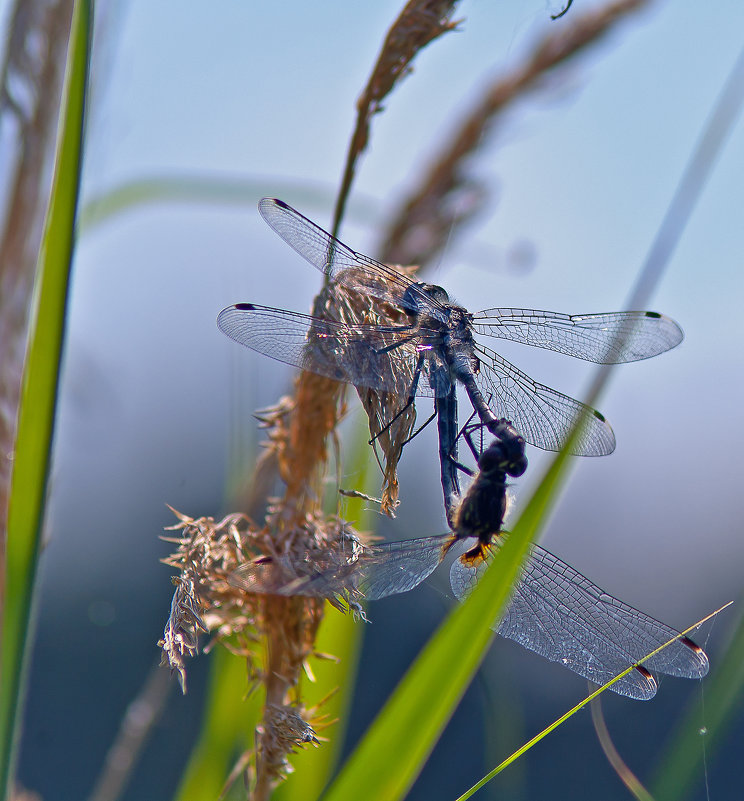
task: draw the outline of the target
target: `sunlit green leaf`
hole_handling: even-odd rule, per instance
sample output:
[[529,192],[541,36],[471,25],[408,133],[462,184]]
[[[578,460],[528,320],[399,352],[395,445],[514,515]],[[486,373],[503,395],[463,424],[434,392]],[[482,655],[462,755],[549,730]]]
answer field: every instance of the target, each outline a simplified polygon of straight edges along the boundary
[[75,218],[79,187],[91,20],[90,2],[79,0],[75,4],[62,99],[52,187],[36,274],[22,387],[8,516],[6,577],[3,619],[0,707],[0,788],[7,795],[12,778],[18,716],[24,692],[24,665],[32,628],[32,599],[45,505],[71,260],[73,251]]
[[466,602],[452,611],[406,674],[325,796],[325,801],[338,801],[352,797],[358,800],[392,801],[403,798],[418,774],[477,669],[494,635],[493,629],[530,544],[555,497],[566,462],[566,452],[559,453],[502,548],[497,551],[491,564]]

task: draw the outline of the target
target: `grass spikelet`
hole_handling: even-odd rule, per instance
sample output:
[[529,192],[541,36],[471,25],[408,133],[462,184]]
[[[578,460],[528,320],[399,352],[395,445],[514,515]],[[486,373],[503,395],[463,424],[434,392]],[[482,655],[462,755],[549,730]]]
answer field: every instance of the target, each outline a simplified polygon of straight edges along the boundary
[[[170,530],[177,531],[175,552],[164,561],[180,572],[174,579],[176,589],[162,640],[163,662],[176,672],[185,691],[185,661],[196,653],[199,632],[208,631],[212,637],[205,650],[219,643],[246,659],[248,679],[254,689],[261,685],[265,695],[263,719],[255,731],[255,749],[242,755],[235,767],[252,787],[251,798],[258,800],[268,798],[273,787],[289,773],[289,756],[300,746],[318,741],[309,719],[304,717],[300,685],[302,675],[311,675],[307,662],[314,653],[317,632],[324,613],[324,597],[271,594],[270,589],[302,575],[302,571],[331,558],[342,559],[349,542],[360,542],[352,530],[339,517],[323,515],[320,504],[323,472],[327,457],[326,441],[344,408],[340,384],[303,372],[296,379],[294,398],[283,398],[275,408],[262,412],[261,421],[267,429],[267,453],[274,457],[287,487],[282,497],[273,500],[261,526],[243,514],[230,514],[218,522],[209,517],[193,518],[175,511],[178,521]],[[237,570],[243,569],[243,579],[235,580]]]
[[[308,514],[302,523],[287,521],[284,506],[273,505],[263,526],[257,527],[246,515],[232,514],[218,522],[206,517],[194,519],[175,511],[179,521],[169,529],[179,531],[178,537],[167,538],[178,546],[166,563],[179,569],[171,611],[160,646],[164,652],[162,662],[178,674],[183,691],[186,687],[185,660],[196,654],[198,633],[207,631],[213,636],[205,651],[219,642],[247,660],[247,675],[254,688],[260,684],[266,692],[263,720],[256,731],[256,754],[242,755],[247,767],[254,756],[256,782],[253,798],[266,797],[274,783],[288,774],[287,757],[300,745],[319,742],[311,722],[303,717],[299,680],[306,671],[307,660],[314,654],[317,630],[323,616],[324,599],[317,597],[272,595],[265,588],[276,570],[287,571],[293,565],[310,565],[332,550],[340,532],[345,532],[345,523]],[[262,580],[252,589],[248,581],[235,582],[236,569],[255,566]],[[287,581],[284,571],[277,582]]]
[[457,0],[409,0],[389,30],[370,78],[357,102],[357,122],[350,142],[343,176],[334,213],[333,234],[337,235],[354,175],[357,160],[368,144],[372,116],[382,110],[382,102],[401,79],[411,71],[411,63],[419,51],[443,34],[454,30],[459,23],[450,20]]
[[[383,391],[362,387],[357,387],[357,393],[368,417],[370,434],[373,442],[380,447],[383,455],[383,475],[381,511],[392,516],[399,502],[399,487],[397,477],[397,466],[402,454],[403,446],[411,436],[416,420],[415,406],[408,403],[408,390],[414,378],[410,364],[385,357],[375,360],[374,372],[381,375],[388,386],[393,387],[395,391]],[[406,325],[409,321],[400,309],[380,300],[372,294],[365,295],[347,290],[343,284],[335,283],[324,288],[316,299],[313,312],[318,316],[347,324]],[[397,267],[401,274],[407,277],[414,275],[416,267]]]
[[508,74],[500,77],[487,86],[480,100],[451,135],[418,186],[401,205],[381,248],[380,259],[385,262],[426,265],[436,260],[452,234],[466,223],[479,211],[488,194],[485,185],[467,173],[468,159],[481,147],[497,117],[527,92],[539,87],[553,69],[561,65],[587,47],[597,42],[625,16],[647,5],[647,0],[619,0],[582,15],[574,14],[570,23],[552,30],[533,48],[525,62]]

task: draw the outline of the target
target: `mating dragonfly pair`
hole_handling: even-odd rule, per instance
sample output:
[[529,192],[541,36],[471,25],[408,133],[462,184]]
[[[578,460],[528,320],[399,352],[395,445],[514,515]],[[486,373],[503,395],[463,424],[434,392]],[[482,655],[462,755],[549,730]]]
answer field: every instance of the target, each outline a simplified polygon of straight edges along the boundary
[[[505,508],[507,476],[520,476],[526,468],[525,441],[544,449],[561,450],[579,421],[579,433],[573,437],[571,453],[594,456],[612,453],[616,444],[612,430],[601,413],[532,379],[475,339],[475,333],[510,340],[605,364],[648,359],[679,344],[683,332],[672,319],[652,311],[578,315],[510,308],[489,309],[473,314],[452,302],[442,287],[414,281],[398,271],[355,252],[278,199],[264,199],[258,204],[262,217],[294,250],[346,291],[374,299],[397,310],[404,323],[345,323],[246,302],[225,308],[218,317],[218,328],[237,342],[280,361],[361,387],[402,397],[402,411],[418,396],[433,397],[438,428],[441,477],[450,534],[376,546],[340,556],[333,565],[310,565],[302,575],[282,585],[266,586],[250,564],[234,581],[253,591],[329,596],[354,592],[372,600],[412,589],[430,575],[450,551],[461,552],[449,571],[454,594],[462,599],[477,580],[500,536]],[[498,632],[594,681],[603,683],[676,635],[675,631],[605,593],[572,568],[539,546],[534,545]],[[480,469],[461,501],[458,472],[466,468],[458,462],[457,385],[462,384],[482,426],[495,437],[487,448],[478,450],[468,438]],[[707,673],[707,656],[690,640],[684,637],[649,661],[651,670],[695,679]],[[617,692],[638,699],[651,698],[656,692],[655,680],[640,666],[612,687]]]

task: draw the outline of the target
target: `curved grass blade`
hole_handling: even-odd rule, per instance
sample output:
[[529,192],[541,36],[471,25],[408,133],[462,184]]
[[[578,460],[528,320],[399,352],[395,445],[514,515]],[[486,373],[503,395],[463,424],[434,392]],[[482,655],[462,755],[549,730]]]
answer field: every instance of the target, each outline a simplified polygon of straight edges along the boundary
[[24,671],[31,630],[33,591],[43,520],[63,337],[70,268],[73,251],[75,219],[79,190],[86,90],[89,61],[92,10],[89,0],[77,0],[74,9],[61,106],[53,180],[36,274],[27,353],[24,369],[8,516],[7,541],[7,568],[4,603],[0,676],[0,790],[6,798],[13,777],[18,713],[24,693]]
[[[617,682],[636,668],[634,664],[600,687],[571,709],[518,749],[483,778],[454,801],[466,801],[476,792],[559,726]],[[719,613],[733,603],[729,602],[678,634],[648,654],[636,664],[640,665],[662,651],[676,640],[688,634]]]
[[639,801],[655,801],[651,795],[623,759],[613,741],[605,720],[601,704],[601,697],[596,697],[590,704],[590,708],[594,729],[601,748],[610,765],[631,794],[635,796]]
[[229,773],[238,754],[242,751],[252,746],[251,735],[261,714],[260,699],[256,693],[243,704],[236,704],[235,699],[246,693],[246,672],[244,663],[222,648],[218,648],[213,655],[209,688],[205,704],[206,710],[200,731],[200,738],[194,749],[184,776],[175,797],[179,801],[200,801],[219,798],[225,785],[225,778]]
[[[126,181],[87,199],[80,209],[77,226],[79,233],[83,235],[125,213],[151,205],[161,205],[177,203],[199,205],[245,207],[254,211],[257,199],[268,195],[291,196],[298,205],[322,211],[333,202],[333,191],[320,186],[304,186],[296,181],[283,182],[276,180],[269,182],[263,179],[215,174],[189,174],[165,173],[160,175],[150,175]],[[354,219],[368,224],[380,218],[380,206],[369,198],[357,197],[348,206]]]
[[705,687],[704,720],[698,704],[687,713],[677,728],[677,735],[666,749],[650,788],[658,801],[687,798],[696,787],[696,779],[702,779],[701,765],[705,752],[701,739],[706,736],[705,745],[709,755],[717,743],[722,742],[725,729],[733,722],[737,713],[741,711],[744,685],[744,618],[742,616],[723,659],[716,666]]
[[357,801],[394,801],[403,797],[411,786],[478,668],[494,634],[493,630],[533,538],[555,499],[565,471],[567,455],[580,431],[581,419],[562,451],[556,456],[508,538],[466,601],[451,612],[408,671],[326,794],[323,801],[345,801],[352,796]]

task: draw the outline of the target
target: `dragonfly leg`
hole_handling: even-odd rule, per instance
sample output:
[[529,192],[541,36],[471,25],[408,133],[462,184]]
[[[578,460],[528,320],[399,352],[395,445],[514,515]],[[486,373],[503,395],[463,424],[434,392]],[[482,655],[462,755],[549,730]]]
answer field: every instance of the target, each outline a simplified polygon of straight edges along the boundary
[[439,439],[439,452],[440,468],[445,510],[448,522],[451,527],[454,517],[454,512],[459,502],[461,492],[459,484],[457,450],[458,431],[457,420],[457,402],[456,387],[453,383],[447,395],[435,398],[435,408]]
[[499,418],[493,413],[476,384],[473,374],[468,373],[458,376],[463,384],[474,408],[483,424],[501,443],[505,472],[514,477],[518,477],[524,473],[527,467],[527,460],[524,453],[525,439],[512,425],[510,421],[503,418]]
[[435,419],[437,413],[434,411],[426,421],[413,432],[405,441],[401,443],[401,447],[405,446],[410,442],[422,431]]
[[372,437],[368,444],[373,445],[380,435],[389,430],[392,425],[399,419],[414,402],[416,392],[423,368],[425,355],[421,354],[418,359],[412,382],[408,391],[408,398],[402,408],[398,410],[391,420],[376,434]]

